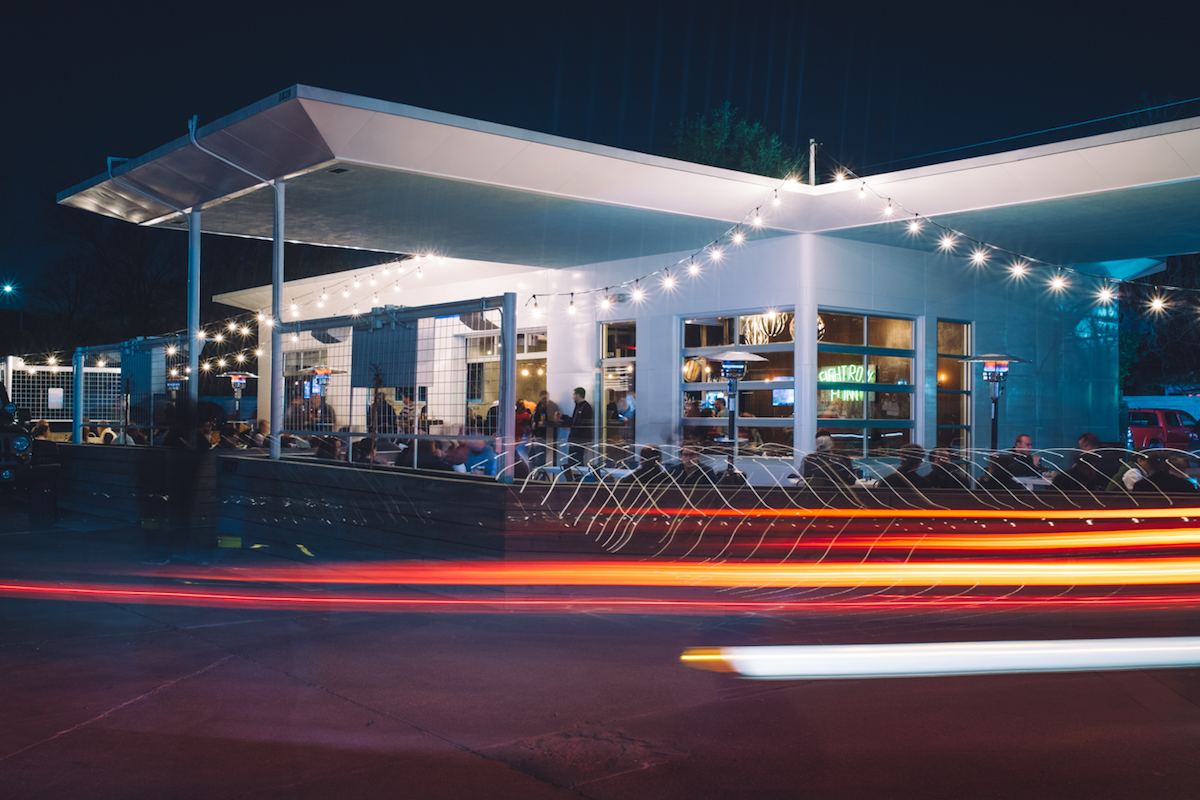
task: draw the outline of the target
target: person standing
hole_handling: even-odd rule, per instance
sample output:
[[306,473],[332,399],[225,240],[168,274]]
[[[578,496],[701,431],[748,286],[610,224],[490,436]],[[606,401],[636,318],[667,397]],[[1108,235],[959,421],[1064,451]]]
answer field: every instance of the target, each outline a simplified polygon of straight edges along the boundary
[[382,389],[376,389],[374,400],[368,410],[368,432],[376,435],[381,434],[389,435],[397,433],[397,420],[395,412],[391,404],[387,399]]
[[571,417],[567,420],[562,420],[561,414],[557,415],[562,423],[569,431],[567,448],[570,465],[585,465],[590,459],[594,422],[594,413],[591,405],[586,401],[586,390],[582,387],[576,387],[573,393],[573,399],[575,404]]
[[[557,428],[553,428],[553,422],[557,417],[557,409],[550,400],[548,391],[542,390],[532,415],[530,423],[532,432],[531,463],[533,467],[546,466],[548,462],[551,467],[557,464],[557,454],[547,457],[548,444],[547,440],[549,431],[553,430],[557,439]],[[558,442],[554,441],[553,448],[557,447]]]

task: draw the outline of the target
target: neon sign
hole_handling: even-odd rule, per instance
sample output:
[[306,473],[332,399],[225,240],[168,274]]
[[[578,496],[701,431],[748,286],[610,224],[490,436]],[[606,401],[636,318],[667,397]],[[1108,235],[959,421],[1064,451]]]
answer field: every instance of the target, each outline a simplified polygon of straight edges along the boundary
[[[819,382],[832,383],[874,383],[876,378],[876,368],[872,366],[865,368],[862,363],[832,366],[818,371],[817,377]],[[864,392],[860,390],[831,390],[829,400],[840,399],[846,401],[862,401],[864,397]]]

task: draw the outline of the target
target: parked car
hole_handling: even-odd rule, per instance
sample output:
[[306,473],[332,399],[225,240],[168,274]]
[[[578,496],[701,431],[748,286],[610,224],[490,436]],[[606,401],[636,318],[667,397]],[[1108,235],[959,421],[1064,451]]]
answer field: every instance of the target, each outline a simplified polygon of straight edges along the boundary
[[1143,409],[1130,409],[1127,442],[1129,449],[1139,449],[1149,447],[1160,447],[1183,450],[1190,450],[1200,445],[1200,438],[1196,431],[1196,420],[1186,412],[1174,409],[1141,408]]

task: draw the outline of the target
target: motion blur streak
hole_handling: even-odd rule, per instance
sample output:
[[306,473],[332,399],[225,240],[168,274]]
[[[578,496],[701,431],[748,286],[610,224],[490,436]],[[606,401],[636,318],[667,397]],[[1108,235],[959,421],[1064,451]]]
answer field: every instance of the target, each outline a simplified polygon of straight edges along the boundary
[[680,658],[684,663],[700,668],[735,672],[753,679],[814,679],[954,675],[1188,667],[1200,665],[1200,637],[1152,638],[858,645],[729,647],[688,649]]
[[587,512],[602,515],[637,516],[723,517],[818,518],[849,519],[955,519],[1046,520],[1161,519],[1200,517],[1199,507],[1115,509],[968,509],[916,508],[903,509],[775,508],[740,509],[736,508],[631,508],[621,507],[592,509]]
[[338,569],[310,568],[255,570],[242,573],[183,568],[153,574],[207,580],[336,584],[519,586],[691,586],[760,588],[934,586],[1104,586],[1181,584],[1200,583],[1200,558],[1149,558],[1099,559],[1090,560],[968,561],[924,561],[849,563],[724,563],[576,561],[530,562],[397,562],[387,565]]
[[939,612],[1020,609],[1041,611],[1053,608],[1073,610],[1130,611],[1200,608],[1200,594],[1071,596],[1063,595],[956,593],[947,596],[926,592],[915,595],[875,593],[857,597],[747,600],[588,596],[527,597],[507,595],[473,596],[377,596],[324,593],[295,594],[285,591],[214,591],[191,587],[165,589],[139,586],[8,581],[0,584],[0,596],[57,600],[243,608],[306,609],[423,613],[444,612],[481,613],[549,613],[586,611],[631,614],[813,614],[914,611]]
[[865,546],[885,546],[889,548],[920,548],[944,550],[1011,550],[1034,551],[1120,548],[1129,549],[1173,548],[1200,544],[1200,530],[1190,529],[1178,530],[1115,530],[1093,533],[1035,534],[976,534],[960,535],[930,534],[874,535],[810,536],[798,542],[791,541],[752,543],[756,547],[798,549],[861,549]]

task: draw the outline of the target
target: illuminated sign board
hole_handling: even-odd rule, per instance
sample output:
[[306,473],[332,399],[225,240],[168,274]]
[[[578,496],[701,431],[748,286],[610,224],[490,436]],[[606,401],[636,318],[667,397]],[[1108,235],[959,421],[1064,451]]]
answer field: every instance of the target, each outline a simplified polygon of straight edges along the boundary
[[[817,377],[819,382],[826,383],[875,383],[876,370],[874,366],[864,368],[862,363],[826,367],[818,371]],[[864,397],[864,392],[860,390],[831,390],[829,400],[839,399],[849,401],[862,401]]]

